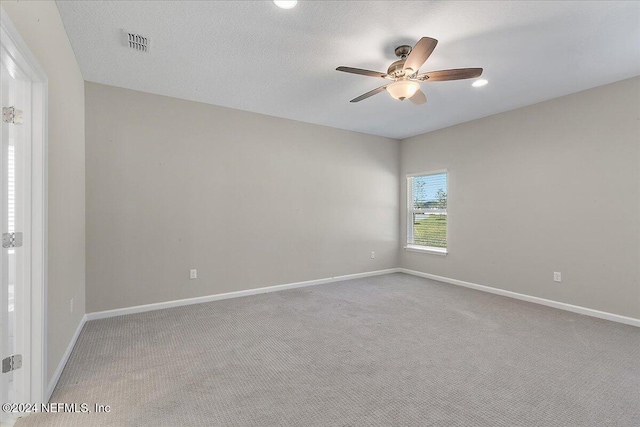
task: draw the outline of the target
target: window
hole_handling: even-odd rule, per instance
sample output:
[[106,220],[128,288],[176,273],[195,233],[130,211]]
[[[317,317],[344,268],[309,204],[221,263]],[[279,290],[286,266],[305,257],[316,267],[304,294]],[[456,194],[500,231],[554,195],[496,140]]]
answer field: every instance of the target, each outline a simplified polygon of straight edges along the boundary
[[430,173],[407,175],[407,244],[406,249],[430,252],[445,255],[447,250],[447,171],[438,171]]

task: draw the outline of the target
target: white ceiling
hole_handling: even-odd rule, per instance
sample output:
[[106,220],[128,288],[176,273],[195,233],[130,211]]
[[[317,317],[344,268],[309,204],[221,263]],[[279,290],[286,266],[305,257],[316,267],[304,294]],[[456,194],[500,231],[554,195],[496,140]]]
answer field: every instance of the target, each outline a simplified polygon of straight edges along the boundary
[[[58,1],[58,6],[85,80],[100,83],[399,139],[468,121],[619,80],[640,75],[640,2],[432,1],[424,2],[302,1],[292,10],[280,10],[270,1],[194,1],[131,2],[127,1]],[[392,50],[400,44],[414,44],[422,35],[438,39],[440,43],[421,71],[467,67],[484,67],[489,86],[472,89],[470,80],[422,83],[429,102],[419,106],[393,99],[385,92],[356,104],[348,100],[384,84],[385,80],[336,72],[335,68],[341,65],[383,71],[396,59]],[[124,47],[122,29],[136,32],[151,38],[151,52],[143,54]]]

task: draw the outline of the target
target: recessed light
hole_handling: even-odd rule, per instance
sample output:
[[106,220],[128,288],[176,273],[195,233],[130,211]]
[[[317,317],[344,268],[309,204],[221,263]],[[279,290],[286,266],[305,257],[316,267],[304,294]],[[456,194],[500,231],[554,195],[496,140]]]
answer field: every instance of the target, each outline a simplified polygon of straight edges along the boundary
[[274,0],[275,5],[283,9],[290,9],[294,8],[297,4],[297,0],[282,1],[278,0]]
[[484,86],[488,84],[488,80],[483,79],[479,79],[475,81],[472,84],[473,87],[480,87]]

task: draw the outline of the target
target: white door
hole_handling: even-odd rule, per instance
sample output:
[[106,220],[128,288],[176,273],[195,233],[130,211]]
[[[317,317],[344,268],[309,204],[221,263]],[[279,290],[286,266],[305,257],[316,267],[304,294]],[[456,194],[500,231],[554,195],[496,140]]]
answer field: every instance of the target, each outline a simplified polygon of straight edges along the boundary
[[[2,249],[0,267],[2,313],[1,318],[2,398],[2,403],[29,403],[30,330],[25,316],[29,310],[31,282],[30,267],[30,175],[31,133],[31,82],[8,53],[3,45],[0,54],[1,59],[0,80],[0,104],[2,109],[0,164],[0,225],[2,233]],[[11,419],[17,415],[20,407],[15,407],[15,413],[2,408],[3,424],[9,424]]]

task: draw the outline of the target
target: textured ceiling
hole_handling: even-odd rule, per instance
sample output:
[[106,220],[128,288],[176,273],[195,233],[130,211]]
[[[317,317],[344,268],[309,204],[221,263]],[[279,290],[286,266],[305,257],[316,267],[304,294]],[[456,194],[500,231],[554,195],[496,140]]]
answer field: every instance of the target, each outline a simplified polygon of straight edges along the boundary
[[[430,1],[426,2],[302,1],[293,10],[281,10],[271,2],[172,1],[142,2],[118,1],[57,1],[58,6],[85,80],[105,84],[400,139],[638,75],[640,75],[640,2]],[[466,67],[484,67],[489,86],[473,89],[468,81],[422,83],[429,102],[420,106],[394,100],[385,92],[356,104],[348,100],[383,84],[385,80],[336,72],[335,67],[342,65],[384,71],[395,58],[393,51],[398,44],[414,44],[422,35],[438,39],[440,43],[421,71]],[[136,32],[152,39],[150,53],[140,53],[124,47],[122,30]]]

